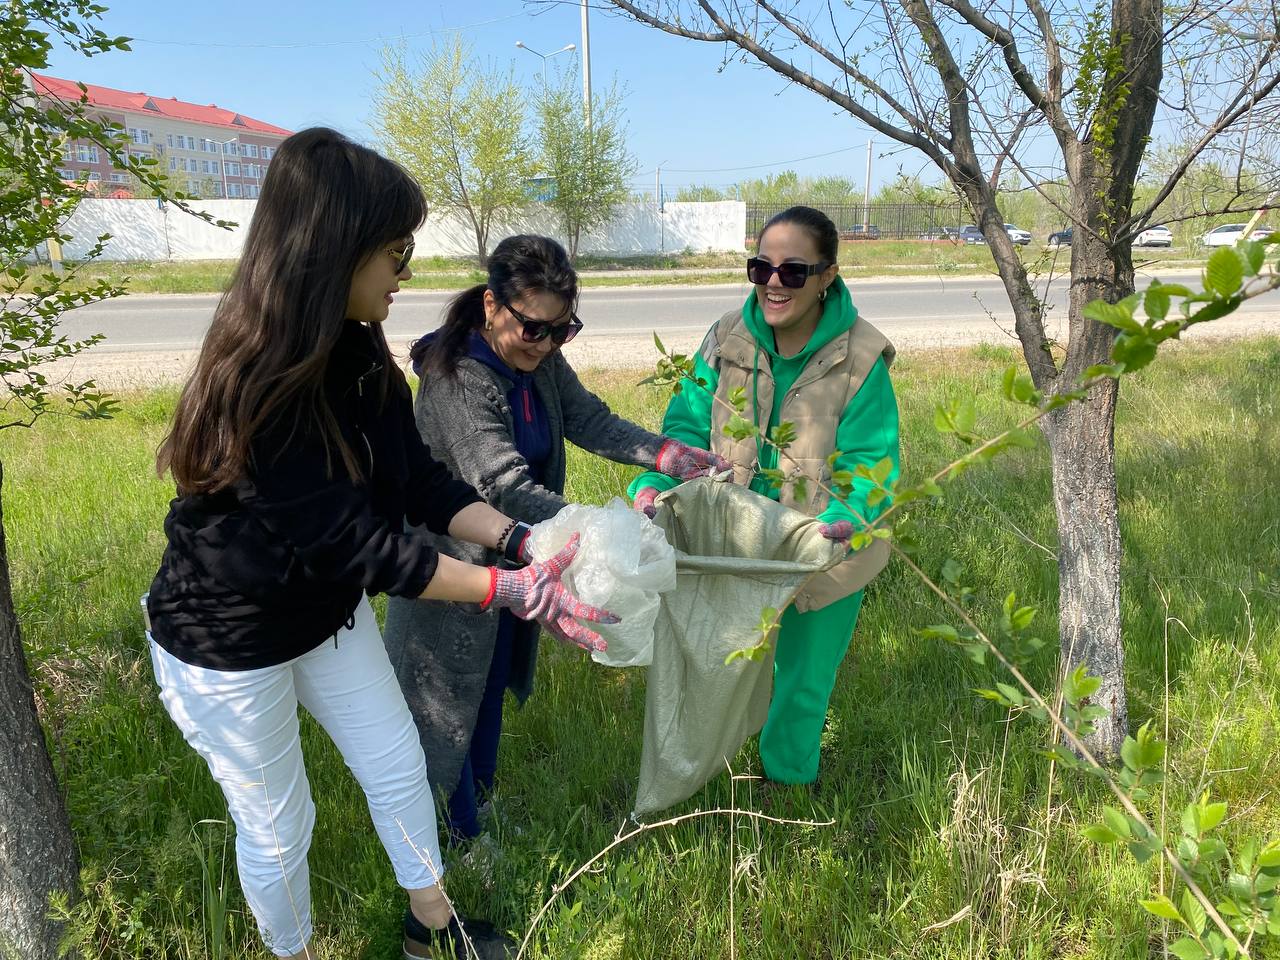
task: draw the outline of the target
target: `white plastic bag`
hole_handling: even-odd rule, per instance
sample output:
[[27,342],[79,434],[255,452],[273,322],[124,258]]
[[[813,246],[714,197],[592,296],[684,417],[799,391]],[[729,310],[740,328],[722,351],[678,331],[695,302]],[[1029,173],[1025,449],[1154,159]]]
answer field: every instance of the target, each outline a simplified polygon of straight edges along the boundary
[[583,602],[609,610],[621,618],[621,622],[613,625],[586,623],[607,642],[607,650],[592,654],[597,662],[613,667],[649,665],[653,657],[654,625],[659,609],[659,593],[676,588],[675,554],[661,529],[617,497],[603,507],[569,504],[554,517],[531,528],[531,550],[535,561],[545,561],[562,549],[575,532],[581,535],[578,553],[563,578],[566,587]]

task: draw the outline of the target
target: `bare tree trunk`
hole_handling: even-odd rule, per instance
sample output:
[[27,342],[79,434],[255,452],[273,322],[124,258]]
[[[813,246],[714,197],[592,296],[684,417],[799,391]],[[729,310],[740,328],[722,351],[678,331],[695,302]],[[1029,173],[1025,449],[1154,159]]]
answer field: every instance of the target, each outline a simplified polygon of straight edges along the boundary
[[1114,417],[1119,385],[1113,380],[1096,386],[1086,401],[1061,408],[1052,414],[1045,431],[1050,445],[1054,501],[1059,537],[1059,629],[1062,666],[1068,672],[1083,664],[1103,682],[1091,702],[1109,710],[1109,716],[1098,721],[1087,744],[1099,759],[1117,757],[1128,728],[1120,602],[1121,539],[1118,520],[1115,470]]
[[[2,514],[0,510],[0,958],[7,960],[54,960],[61,929],[46,918],[50,895],[58,891],[73,893],[77,883],[77,856],[67,816],[38,718],[34,694],[24,657],[20,629],[13,605]],[[0,483],[4,475],[0,464]]]

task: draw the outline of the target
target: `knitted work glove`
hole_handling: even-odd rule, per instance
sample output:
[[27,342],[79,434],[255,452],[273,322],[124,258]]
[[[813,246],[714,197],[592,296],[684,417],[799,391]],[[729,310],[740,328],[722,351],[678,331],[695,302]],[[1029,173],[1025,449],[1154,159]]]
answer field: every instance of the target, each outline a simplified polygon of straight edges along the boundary
[[847,545],[853,534],[853,524],[848,520],[840,520],[835,522],[821,524],[819,529],[823,537],[832,541],[842,542]]
[[656,513],[656,507],[655,500],[659,493],[658,489],[651,487],[644,487],[637,491],[632,503],[633,509],[643,513],[652,520]]
[[681,480],[688,480],[719,473],[732,469],[732,464],[723,457],[705,450],[689,446],[675,439],[667,439],[659,451],[655,465],[656,471]]
[[491,569],[492,584],[490,597],[482,604],[482,609],[492,605],[511,610],[514,615],[526,620],[537,620],[552,635],[563,642],[571,643],[590,651],[604,651],[607,643],[596,633],[576,622],[574,618],[609,624],[619,623],[621,619],[605,610],[581,602],[563,586],[562,577],[576,555],[580,538],[576,533],[561,551],[548,561],[533,564],[518,570]]

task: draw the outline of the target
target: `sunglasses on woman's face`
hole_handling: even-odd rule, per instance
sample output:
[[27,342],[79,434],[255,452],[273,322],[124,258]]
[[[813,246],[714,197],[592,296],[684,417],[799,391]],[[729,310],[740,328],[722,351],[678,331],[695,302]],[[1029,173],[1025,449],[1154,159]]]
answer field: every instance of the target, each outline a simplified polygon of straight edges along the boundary
[[415,241],[410,240],[403,250],[396,250],[388,248],[385,252],[396,258],[396,262],[395,273],[398,275],[404,272],[411,261],[415,246]]
[[747,262],[747,273],[750,283],[765,286],[776,272],[782,285],[789,288],[799,288],[804,286],[808,277],[822,272],[830,266],[830,262],[822,261],[812,264],[800,262],[785,262],[776,266],[761,258],[749,258]]
[[559,346],[573,339],[583,327],[583,323],[574,313],[570,312],[570,320],[565,323],[554,323],[550,321],[533,319],[522,314],[509,304],[503,303],[504,308],[521,324],[521,337],[524,342],[537,343],[549,338],[553,344]]

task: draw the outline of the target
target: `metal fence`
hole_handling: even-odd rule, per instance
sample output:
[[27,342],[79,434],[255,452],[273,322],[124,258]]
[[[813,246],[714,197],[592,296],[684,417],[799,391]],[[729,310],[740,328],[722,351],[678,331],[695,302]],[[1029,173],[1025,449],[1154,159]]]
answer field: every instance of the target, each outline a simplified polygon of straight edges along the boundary
[[[875,239],[938,239],[945,228],[952,231],[973,222],[970,212],[961,204],[943,205],[896,203],[848,204],[824,204],[816,202],[809,204],[821,210],[836,224],[842,240]],[[746,202],[746,223],[748,239],[752,241],[766,222],[773,216],[792,204]]]

